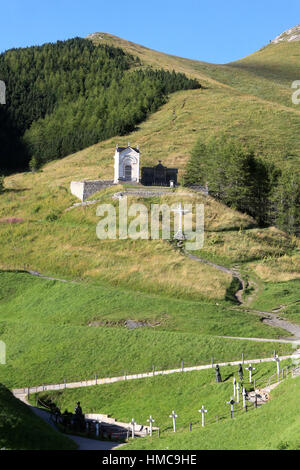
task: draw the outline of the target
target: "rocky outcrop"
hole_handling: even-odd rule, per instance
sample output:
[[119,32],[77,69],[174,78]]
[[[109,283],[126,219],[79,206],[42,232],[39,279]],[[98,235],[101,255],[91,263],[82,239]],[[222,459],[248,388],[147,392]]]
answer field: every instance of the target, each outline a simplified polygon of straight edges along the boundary
[[272,41],[270,42],[274,44],[285,42],[300,41],[300,25],[298,25],[294,27],[289,29],[278,36]]

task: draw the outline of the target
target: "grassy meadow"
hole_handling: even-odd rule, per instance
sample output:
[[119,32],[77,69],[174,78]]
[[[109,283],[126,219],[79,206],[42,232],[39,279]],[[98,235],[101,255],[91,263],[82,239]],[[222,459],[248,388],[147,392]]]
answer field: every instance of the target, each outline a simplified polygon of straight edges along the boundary
[[[125,367],[128,374],[149,371],[155,364],[156,370],[179,367],[183,359],[185,366],[210,363],[212,355],[215,361],[230,361],[241,357],[244,351],[245,358],[270,357],[275,349],[282,353],[292,353],[292,347],[288,344],[281,344],[225,339],[216,336],[231,335],[246,337],[277,338],[287,333],[282,330],[264,325],[258,316],[234,309],[225,303],[217,305],[212,302],[202,302],[141,293],[88,283],[69,283],[37,278],[25,273],[0,273],[0,337],[7,345],[7,364],[0,369],[1,381],[9,387],[19,387],[38,384],[91,379],[96,374],[100,377],[123,375]],[[146,325],[142,328],[130,330],[125,325],[126,320],[141,321]]]
[[59,433],[49,426],[31,411],[29,407],[15,398],[9,390],[0,383],[0,448],[7,450],[72,450],[76,449],[76,444],[65,436]]

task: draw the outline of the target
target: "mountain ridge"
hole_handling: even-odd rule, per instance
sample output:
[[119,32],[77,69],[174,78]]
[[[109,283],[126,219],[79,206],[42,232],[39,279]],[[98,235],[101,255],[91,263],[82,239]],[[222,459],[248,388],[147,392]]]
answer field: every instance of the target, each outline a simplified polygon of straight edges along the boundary
[[271,43],[276,44],[280,43],[281,42],[287,42],[300,41],[300,24],[299,24],[295,26],[291,28],[290,28],[279,35],[271,41]]

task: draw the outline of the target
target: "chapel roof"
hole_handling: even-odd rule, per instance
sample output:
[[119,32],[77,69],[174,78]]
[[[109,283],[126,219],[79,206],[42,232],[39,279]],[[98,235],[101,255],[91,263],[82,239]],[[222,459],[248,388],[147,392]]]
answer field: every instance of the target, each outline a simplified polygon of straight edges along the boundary
[[119,147],[118,145],[117,150],[119,152],[121,152],[129,148],[133,150],[138,153],[140,153],[139,148],[136,147],[136,148],[130,146],[124,147]]

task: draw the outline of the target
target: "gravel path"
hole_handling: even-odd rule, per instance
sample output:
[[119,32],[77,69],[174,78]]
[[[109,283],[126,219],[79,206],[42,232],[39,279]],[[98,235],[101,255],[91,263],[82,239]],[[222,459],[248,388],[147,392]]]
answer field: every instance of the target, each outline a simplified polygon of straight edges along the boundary
[[284,343],[287,344],[295,344],[300,346],[300,338],[275,339],[265,338],[259,338],[251,337],[251,338],[228,336],[219,336],[219,338],[227,338],[234,339],[251,341],[262,342]]
[[[268,312],[247,308],[244,312],[257,314],[263,317],[262,319],[263,323],[273,327],[277,327],[289,332],[292,336],[292,338],[281,338],[284,340],[289,340],[293,341],[300,340],[300,325],[295,324],[289,321],[283,319],[278,316],[274,313]],[[240,305],[245,304],[242,295],[245,288],[246,284],[241,275],[238,271],[219,265],[196,256],[191,254],[187,252],[184,252],[189,258],[194,260],[211,266],[223,272],[230,274],[234,277],[239,280],[240,285],[240,289],[236,291],[235,295],[240,304]],[[284,307],[280,306],[278,309],[278,313]],[[266,339],[262,339],[262,341],[269,341]],[[253,338],[252,340],[258,340]]]

